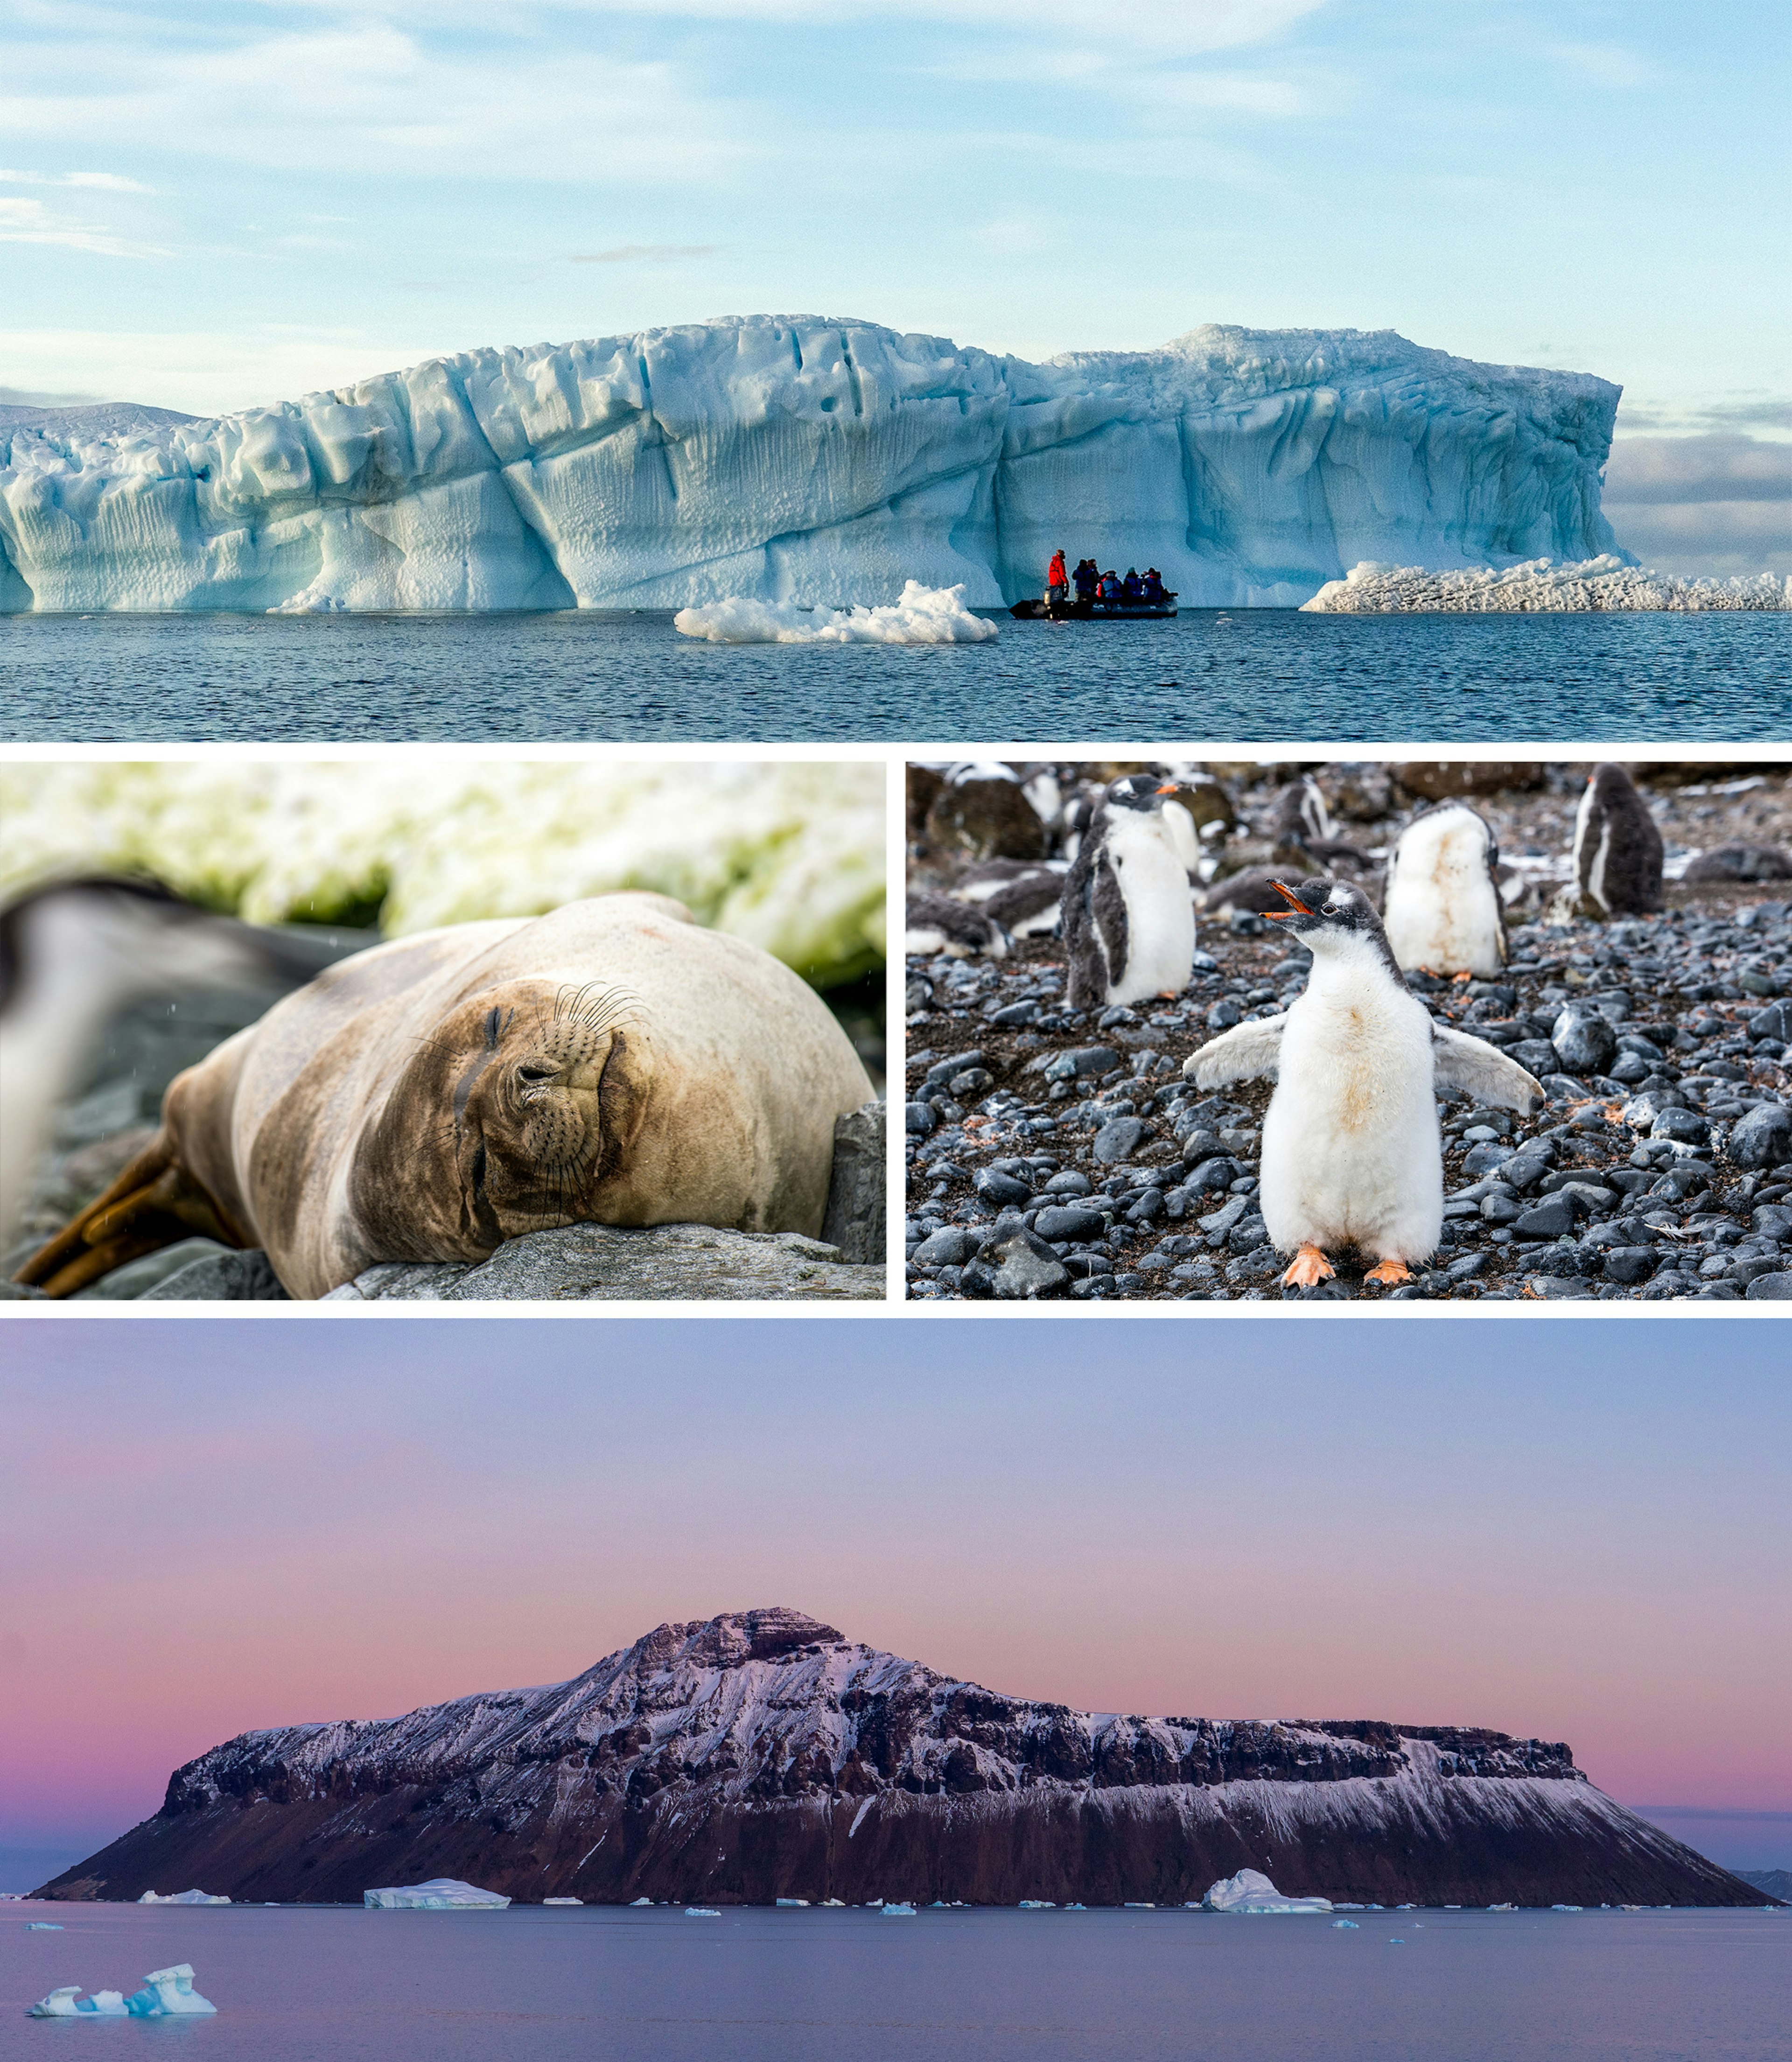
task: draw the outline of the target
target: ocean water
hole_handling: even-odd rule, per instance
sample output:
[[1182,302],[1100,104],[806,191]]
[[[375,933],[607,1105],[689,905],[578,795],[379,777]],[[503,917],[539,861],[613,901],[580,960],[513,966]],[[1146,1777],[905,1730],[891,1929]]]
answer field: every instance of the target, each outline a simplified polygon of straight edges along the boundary
[[[1358,1913],[1359,1931],[1337,1932],[1325,1920],[1225,1918],[1177,1912],[929,1912],[894,1920],[872,1912],[734,1910],[700,1921],[672,1910],[514,1908],[501,1913],[370,1913],[339,1908],[159,1912],[129,1906],[0,1906],[0,2056],[187,2055],[210,2062],[1155,2062],[1233,2055],[1261,2062],[1773,2062],[1792,2054],[1792,1914],[1781,1912]],[[21,2015],[58,1984],[132,1989],[150,1969],[186,1960],[219,2016],[186,2022],[34,2023]],[[26,1933],[28,1916],[60,1920],[62,1933]]]
[[419,740],[544,741],[1278,740],[1769,740],[1792,736],[1792,614],[1357,616],[1197,610],[1165,621],[1091,624],[1012,622],[995,643],[954,647],[716,646],[679,636],[668,612],[464,616],[0,616],[0,739],[34,741]]

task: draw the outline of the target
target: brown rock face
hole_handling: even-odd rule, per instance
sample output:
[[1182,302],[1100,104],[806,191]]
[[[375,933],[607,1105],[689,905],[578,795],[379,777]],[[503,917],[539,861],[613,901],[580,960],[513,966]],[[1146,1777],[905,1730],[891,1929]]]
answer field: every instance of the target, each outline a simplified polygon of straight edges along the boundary
[[776,1897],[1185,1903],[1243,1866],[1264,1869],[1285,1892],[1365,1902],[1750,1904],[1761,1896],[1600,1794],[1576,1770],[1568,1747],[1471,1728],[1399,1727],[1378,1721],[1237,1722],[1096,1715],[1003,1696],[858,1644],[798,1612],[774,1607],[660,1627],[567,1684],[467,1698],[388,1721],[298,1727],[239,1736],[174,1771],[162,1811],[44,1889],[49,1897],[127,1899],[193,1883],[238,1899],[356,1902],[367,1886],[455,1875],[517,1897],[761,1902]]

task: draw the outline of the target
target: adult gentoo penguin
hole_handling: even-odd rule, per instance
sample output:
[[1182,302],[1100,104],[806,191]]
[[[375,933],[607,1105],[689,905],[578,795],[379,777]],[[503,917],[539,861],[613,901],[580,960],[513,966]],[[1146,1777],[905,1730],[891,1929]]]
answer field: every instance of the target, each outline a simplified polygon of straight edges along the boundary
[[1307,988],[1285,1013],[1245,1023],[1212,1041],[1185,1061],[1184,1069],[1204,1090],[1252,1076],[1277,1081],[1262,1135],[1260,1203],[1271,1242],[1296,1257],[1281,1279],[1288,1286],[1311,1286],[1334,1274],[1324,1250],[1351,1244],[1376,1258],[1368,1281],[1397,1285],[1436,1250],[1442,1225],[1442,1158],[1434,1087],[1459,1088],[1483,1101],[1531,1113],[1545,1100],[1539,1082],[1489,1043],[1437,1024],[1406,986],[1372,905],[1358,889],[1321,877],[1281,887],[1286,906],[1275,918],[1301,937],[1313,955]]
[[1465,802],[1452,799],[1420,812],[1401,832],[1389,864],[1381,919],[1395,960],[1401,969],[1493,977],[1505,966],[1507,947],[1497,878],[1498,851],[1494,834],[1484,817]]
[[1578,806],[1574,849],[1574,874],[1582,900],[1606,916],[1636,916],[1659,911],[1665,906],[1662,887],[1663,840],[1646,802],[1622,767],[1610,762],[1596,765]]
[[264,930],[198,909],[150,880],[79,877],[49,881],[15,897],[0,913],[0,1249],[10,1242],[33,1168],[52,1137],[58,1105],[73,1088],[94,1038],[115,1011],[147,997],[184,989],[287,989],[310,981],[342,950],[315,938]]
[[1162,820],[1163,803],[1177,784],[1139,773],[1112,781],[1088,824],[1066,880],[1060,909],[1068,962],[1068,1002],[1072,1009],[1086,1009],[1181,993],[1191,974],[1195,942],[1193,910],[1188,876]]

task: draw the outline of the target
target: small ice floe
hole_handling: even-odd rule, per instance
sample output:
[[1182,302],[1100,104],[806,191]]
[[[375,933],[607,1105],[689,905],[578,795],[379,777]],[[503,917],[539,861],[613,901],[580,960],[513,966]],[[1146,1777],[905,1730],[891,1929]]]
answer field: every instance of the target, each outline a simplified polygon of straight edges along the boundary
[[216,2006],[193,1989],[194,1971],[190,1964],[182,1964],[149,1973],[142,1988],[127,1998],[117,1990],[102,1990],[82,1998],[79,1985],[56,1988],[29,2009],[27,2016],[41,2018],[74,2016],[148,2017],[215,2015]]
[[1030,1900],[1023,1900],[1019,1901],[1019,1908],[1024,1911],[1056,1909],[1055,1904],[1052,1901]]
[[1580,1905],[1570,1904],[1554,1904],[1550,1908],[1553,1911],[1568,1912],[1579,1912],[1583,1909]]
[[1514,1904],[1509,1902],[1490,1904],[1487,1908],[1491,1912],[1512,1912],[1516,1908]]
[[1068,1912],[1082,1912],[1087,1909],[1086,1906],[1079,1902],[1072,1902],[1064,1905],[1064,1909]]
[[820,1908],[832,1909],[842,1909],[846,1908],[844,1901],[836,1898],[830,1898],[822,1901]]
[[1329,1900],[1321,1898],[1296,1898],[1283,1896],[1265,1875],[1249,1867],[1211,1885],[1202,1901],[1202,1909],[1249,1916],[1284,1914],[1329,1913],[1333,1908]]
[[1155,1903],[1129,1901],[1124,1904],[1122,1908],[1131,1910],[1153,1910],[1157,1909]]
[[363,1896],[364,1908],[371,1910],[415,1909],[423,1910],[498,1909],[507,1907],[511,1899],[453,1879],[434,1879],[419,1885],[367,1890]]
[[201,1906],[228,1906],[231,1901],[230,1897],[208,1894],[197,1889],[190,1889],[182,1892],[162,1896],[151,1891],[146,1891],[138,1900],[138,1904],[149,1905]]
[[685,1908],[684,1915],[687,1918],[699,1919],[719,1918],[721,1915],[718,1909],[709,1908],[692,1907]]
[[643,1896],[631,1901],[630,1908],[651,1907],[653,1900]]
[[916,1909],[912,1904],[894,1902],[884,1904],[881,1908],[883,1916],[916,1916]]
[[776,1900],[776,1907],[780,1908],[808,1908],[810,1901],[804,1899],[780,1897]]
[[60,1931],[65,1929],[61,1924],[52,1922],[28,1922],[25,1930],[38,1931]]
[[583,1900],[575,1897],[547,1897],[542,1900],[544,1906],[567,1907],[582,1907]]
[[783,643],[936,644],[991,641],[999,636],[996,624],[974,614],[964,605],[963,584],[936,590],[910,580],[895,604],[836,610],[735,597],[679,610],[673,627],[684,636],[721,644]]
[[1357,1922],[1346,1919],[1341,1918],[1332,1920],[1332,1930],[1360,1930]]

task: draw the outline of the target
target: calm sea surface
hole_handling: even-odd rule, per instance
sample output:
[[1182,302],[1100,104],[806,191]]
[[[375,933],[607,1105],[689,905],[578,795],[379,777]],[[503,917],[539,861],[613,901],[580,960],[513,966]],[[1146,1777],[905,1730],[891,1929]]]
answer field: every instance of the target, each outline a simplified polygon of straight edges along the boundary
[[0,616],[0,738],[37,741],[425,740],[841,741],[1146,740],[1762,740],[1792,737],[1792,614],[1334,616],[1265,612],[1192,612],[1166,621],[1092,625],[1003,622],[999,642],[960,647],[713,646],[679,636],[667,612],[480,616],[255,617],[221,616]]
[[[1323,1920],[1233,1920],[1179,1912],[922,1912],[911,1920],[867,1912],[740,1911],[696,1921],[675,1910],[379,1914],[341,1908],[161,1912],[130,1907],[0,1906],[0,2056],[184,2055],[211,2062],[1020,2062],[1239,2056],[1257,2062],[1782,2062],[1792,2051],[1792,1915],[1770,1912],[1359,1913],[1360,1931],[1336,1932]],[[193,2021],[33,2022],[20,2016],[34,1999],[62,1982],[132,1990],[149,1969],[186,1960],[219,2016]],[[54,1916],[63,1933],[26,1933],[26,1918]]]

